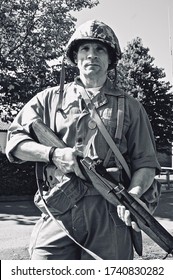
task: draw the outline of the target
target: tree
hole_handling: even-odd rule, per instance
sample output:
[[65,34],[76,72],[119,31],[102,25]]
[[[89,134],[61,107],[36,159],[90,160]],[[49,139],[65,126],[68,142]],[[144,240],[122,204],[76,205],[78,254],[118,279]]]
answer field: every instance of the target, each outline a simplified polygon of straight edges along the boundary
[[150,56],[149,52],[149,48],[145,48],[142,43],[141,39],[137,37],[137,38],[133,40],[129,43],[124,51],[123,55],[118,67],[118,79],[119,84],[128,94],[132,95],[140,101],[144,106],[148,114],[154,133],[156,140],[157,150],[163,152],[168,152],[170,146],[173,141],[172,128],[173,130],[172,119],[173,97],[171,90],[170,92],[171,87],[170,83],[163,80],[165,76],[163,69],[156,66],[154,66],[154,58]]
[[48,65],[47,61],[57,58],[62,55],[65,46],[69,38],[74,31],[76,19],[70,13],[70,11],[80,10],[87,7],[90,8],[98,4],[98,0],[17,0],[0,0],[0,18],[1,22],[0,33],[0,67],[1,71],[0,76],[0,113],[5,112],[9,116],[10,120],[14,119],[11,113],[11,106],[13,106],[16,112],[20,110],[22,105],[28,101],[34,94],[48,86],[58,84],[59,74],[56,78],[55,73]]

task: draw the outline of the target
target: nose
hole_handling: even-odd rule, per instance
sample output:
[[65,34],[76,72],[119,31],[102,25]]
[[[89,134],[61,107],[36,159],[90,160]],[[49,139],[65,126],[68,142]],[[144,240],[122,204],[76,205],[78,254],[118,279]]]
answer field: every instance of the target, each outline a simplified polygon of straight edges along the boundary
[[92,47],[90,47],[88,54],[88,58],[97,58],[98,56],[96,50]]

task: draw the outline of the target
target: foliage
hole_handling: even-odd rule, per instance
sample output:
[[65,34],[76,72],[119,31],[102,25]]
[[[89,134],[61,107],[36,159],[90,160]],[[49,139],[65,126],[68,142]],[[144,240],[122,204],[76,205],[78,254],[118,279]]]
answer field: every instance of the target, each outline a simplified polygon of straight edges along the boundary
[[[1,38],[0,43],[0,118],[5,121],[12,121],[15,116],[23,106],[33,95],[47,87],[53,86],[59,83],[60,77],[60,65],[57,64],[57,58],[61,57],[64,51],[64,48],[69,38],[74,31],[76,19],[69,12],[73,10],[80,10],[87,7],[90,8],[98,4],[98,0],[76,0],[74,1],[68,0],[0,0],[0,18],[1,22],[0,33]],[[154,65],[154,58],[149,55],[149,49],[143,47],[141,38],[137,38],[129,43],[124,51],[123,56],[118,66],[118,83],[124,90],[142,102],[149,116],[155,134],[158,151],[161,151],[173,141],[172,136],[172,125],[171,121],[173,100],[170,83],[164,81],[165,74],[163,70]],[[76,68],[69,65],[65,64],[66,74],[66,82],[72,81],[77,72]],[[113,78],[114,73],[110,71],[110,77]],[[55,65],[51,64],[55,59]]]
[[165,76],[163,69],[156,66],[154,66],[154,58],[150,56],[148,48],[143,47],[142,40],[138,37],[130,43],[128,43],[127,47],[124,51],[123,56],[119,64],[118,69],[118,80],[119,84],[128,94],[132,95],[140,101],[144,106],[147,112],[152,125],[152,126],[156,140],[156,143],[158,151],[168,152],[167,148],[163,147],[170,147],[173,140],[172,129],[173,129],[172,120],[173,96],[171,90],[170,92],[171,87],[170,83],[163,80]]
[[6,157],[6,156],[0,153],[0,175],[1,181],[0,196],[3,195],[32,195],[36,192],[37,188],[35,177],[35,166],[32,162],[27,162],[22,164],[18,164],[10,163]]
[[1,22],[0,33],[0,70],[1,68],[0,77],[0,111],[6,120],[11,120],[14,115],[9,115],[8,109],[12,106],[18,111],[18,102],[20,107],[39,91],[46,87],[57,84],[59,77],[54,75],[58,73],[51,70],[53,69],[47,63],[47,61],[57,58],[62,55],[65,46],[69,38],[74,31],[76,19],[70,13],[70,11],[80,10],[84,8],[91,8],[98,4],[98,0],[25,0],[0,0],[0,18]]

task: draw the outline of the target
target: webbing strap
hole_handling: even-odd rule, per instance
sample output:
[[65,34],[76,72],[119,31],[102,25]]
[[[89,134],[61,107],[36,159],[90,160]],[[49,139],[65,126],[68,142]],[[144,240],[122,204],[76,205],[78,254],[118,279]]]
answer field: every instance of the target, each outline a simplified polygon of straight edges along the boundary
[[63,96],[64,90],[65,73],[64,59],[63,57],[61,68],[60,77],[60,85],[59,98],[58,103],[56,108],[61,111],[62,109]]
[[85,142],[84,145],[85,143],[84,153],[84,157],[88,156],[89,155],[89,151],[92,145],[96,134],[96,130],[92,129],[93,130],[89,129],[87,134],[85,138]]
[[108,164],[112,154],[112,150],[110,147],[105,158],[103,162],[103,166],[106,167],[107,167]]
[[117,121],[117,127],[115,135],[115,139],[118,139],[120,141],[122,137],[122,133],[124,120],[124,111],[125,113],[124,106],[124,94],[123,96],[119,96],[118,99],[118,106]]
[[[124,120],[124,95],[116,97],[118,98],[117,119],[117,123],[115,135],[115,140],[118,148],[122,137],[122,133]],[[112,150],[113,149],[109,148],[108,152],[104,160],[103,165],[106,167],[109,161],[112,154]]]

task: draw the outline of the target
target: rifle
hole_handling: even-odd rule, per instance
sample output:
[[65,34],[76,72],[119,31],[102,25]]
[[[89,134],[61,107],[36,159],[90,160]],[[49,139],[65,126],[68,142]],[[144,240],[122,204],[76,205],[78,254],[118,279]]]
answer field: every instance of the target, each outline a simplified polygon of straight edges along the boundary
[[[109,173],[108,173],[100,160],[94,161],[91,158],[87,157],[82,159],[78,159],[79,165],[84,174],[87,174],[87,178],[89,178],[93,185],[104,198],[114,205],[121,204],[125,206],[130,212],[133,220],[137,222],[142,231],[144,232],[167,253],[165,259],[169,254],[173,254],[173,237],[153,216],[133,197],[132,197],[121,183],[115,181]],[[34,139],[38,142],[48,146],[55,146],[59,148],[63,148],[66,147],[66,144],[54,134],[54,132],[49,128],[40,120],[35,120],[30,126],[31,133]]]

